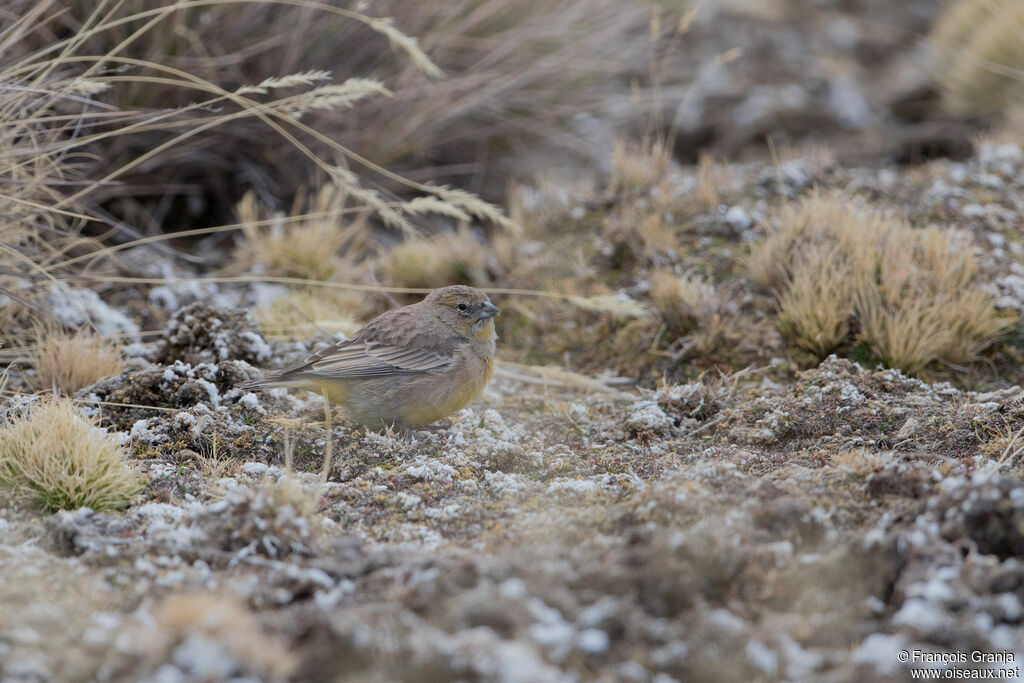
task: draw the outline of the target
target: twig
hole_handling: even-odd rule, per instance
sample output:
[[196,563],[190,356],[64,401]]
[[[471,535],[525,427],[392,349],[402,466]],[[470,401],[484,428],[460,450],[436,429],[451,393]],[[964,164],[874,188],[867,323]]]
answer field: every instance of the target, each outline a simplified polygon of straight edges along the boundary
[[723,414],[718,417],[706,422],[702,425],[693,431],[689,432],[689,435],[692,436],[697,434],[711,426],[715,425],[725,419],[726,415]]

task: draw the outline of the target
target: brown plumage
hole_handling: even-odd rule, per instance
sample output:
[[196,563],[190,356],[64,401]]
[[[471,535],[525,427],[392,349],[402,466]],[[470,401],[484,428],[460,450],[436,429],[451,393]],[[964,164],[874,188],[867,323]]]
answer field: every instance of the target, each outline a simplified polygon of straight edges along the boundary
[[464,407],[481,393],[492,374],[496,337],[493,318],[499,311],[482,291],[468,286],[451,286],[433,291],[419,303],[387,311],[371,321],[351,338],[310,356],[298,365],[240,385],[242,389],[266,386],[292,386],[326,392],[332,402],[344,406],[346,417],[353,422],[376,427],[393,424],[408,427],[421,426],[438,420]]

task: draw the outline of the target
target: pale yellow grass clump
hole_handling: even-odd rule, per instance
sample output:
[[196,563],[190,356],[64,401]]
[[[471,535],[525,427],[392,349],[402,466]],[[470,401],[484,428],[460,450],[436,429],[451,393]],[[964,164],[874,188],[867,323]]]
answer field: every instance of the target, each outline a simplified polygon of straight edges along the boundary
[[842,344],[849,336],[853,305],[854,280],[852,270],[840,245],[814,244],[797,251],[792,275],[778,297],[779,312],[778,323],[783,334],[821,359]]
[[656,270],[651,274],[650,289],[650,296],[655,307],[661,315],[663,321],[670,332],[678,336],[682,336],[691,332],[717,312],[717,294],[714,286],[699,274],[692,272],[679,276],[669,270]]
[[93,423],[80,415],[70,400],[49,396],[39,400],[28,408],[26,413],[0,429],[0,488],[5,489],[18,501],[34,503],[49,511],[87,506],[95,510],[120,509],[126,507],[143,486],[140,477],[127,463],[121,445]]
[[608,255],[613,268],[629,268],[638,262],[658,266],[666,266],[677,262],[682,251],[676,232],[676,228],[666,215],[668,211],[662,202],[668,195],[664,192],[649,203],[630,203],[621,209],[607,214],[604,221],[603,236],[612,249]]
[[235,662],[234,675],[256,673],[270,680],[283,680],[298,664],[281,641],[265,633],[251,611],[234,594],[222,593],[190,593],[167,596],[153,611],[154,622],[148,646],[151,656],[158,661],[168,658],[176,647],[188,639],[197,639],[214,652],[218,651]]
[[[301,219],[297,221],[274,220],[260,204],[252,192],[246,194],[236,207],[244,238],[236,253],[236,260],[244,267],[261,266],[269,275],[314,280],[331,280],[346,264],[339,252],[346,246],[352,255],[361,248],[365,239],[364,225],[354,223],[342,228],[336,213],[344,206],[345,194],[339,187],[327,185],[309,198],[309,212],[304,215],[297,205],[290,214]],[[347,263],[351,267],[351,258]]]
[[877,284],[862,276],[856,294],[856,309],[862,326],[861,337],[888,364],[915,372],[935,360],[958,364],[972,361],[988,346],[1010,329],[1015,320],[997,315],[990,294],[971,285],[977,273],[977,262],[970,250],[969,237],[959,232],[934,228],[916,231],[904,226],[881,245],[880,253],[876,254]]
[[613,145],[613,157],[611,186],[614,192],[633,192],[654,187],[665,179],[671,156],[664,144],[660,142],[634,144],[619,140]]
[[355,314],[361,306],[358,297],[349,292],[314,291],[295,289],[275,298],[268,304],[256,308],[252,314],[264,336],[283,336],[305,338],[324,332],[352,334],[361,326]]
[[793,343],[821,358],[847,343],[860,341],[888,365],[916,373],[935,361],[958,364],[971,361],[1009,329],[1015,321],[996,312],[991,296],[973,284],[979,268],[970,248],[970,238],[960,231],[936,228],[918,229],[863,205],[849,196],[816,194],[782,208],[771,233],[752,253],[748,265],[753,278],[776,296],[780,328]]
[[420,238],[403,241],[389,249],[382,257],[383,271],[388,282],[396,286],[415,288],[433,288],[456,284],[482,285],[488,281],[488,266],[490,260],[482,244],[468,229],[462,228],[455,232],[443,232],[428,238]]
[[118,374],[122,368],[121,349],[115,341],[103,338],[91,331],[81,330],[74,333],[62,331],[52,331],[38,335],[39,340],[31,356],[31,363],[36,372],[35,385],[40,390],[71,394],[105,377]]
[[949,5],[936,23],[930,38],[940,53],[941,70],[938,75],[948,103],[955,109],[966,112],[979,111],[1000,112],[1008,105],[1024,101],[1024,4],[1017,0],[957,0]]
[[690,336],[689,343],[698,353],[706,354],[714,351],[723,344],[734,325],[733,317],[734,309],[729,293],[715,286],[713,282],[693,271],[680,276],[669,270],[656,270],[651,275],[650,293],[651,299],[668,332],[675,338]]
[[707,211],[713,211],[717,209],[721,202],[720,190],[723,183],[722,174],[726,172],[719,168],[711,154],[702,153],[699,159],[698,166],[697,183],[694,193],[694,197],[700,207]]

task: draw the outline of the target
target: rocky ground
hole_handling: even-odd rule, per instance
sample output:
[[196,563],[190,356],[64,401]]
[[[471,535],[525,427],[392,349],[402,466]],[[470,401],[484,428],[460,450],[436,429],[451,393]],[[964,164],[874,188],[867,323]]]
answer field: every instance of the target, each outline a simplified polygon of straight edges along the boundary
[[[563,681],[578,680],[902,680],[908,675],[899,651],[1007,653],[1009,669],[1024,656],[1024,484],[1012,456],[1024,414],[1024,392],[1016,387],[978,394],[833,357],[803,372],[780,360],[757,369],[645,390],[587,392],[498,376],[481,399],[438,430],[399,434],[360,431],[334,423],[332,464],[326,484],[319,477],[327,439],[319,397],[274,391],[261,396],[231,387],[258,372],[248,361],[299,353],[304,344],[265,341],[233,314],[196,307],[170,321],[168,340],[140,347],[140,366],[81,391],[79,398],[111,402],[101,407],[102,422],[124,439],[149,484],[125,514],[66,511],[50,516],[10,507],[2,509],[0,663],[3,680],[439,680]],[[213,335],[199,323],[233,320]],[[967,662],[962,668],[1002,666]]]

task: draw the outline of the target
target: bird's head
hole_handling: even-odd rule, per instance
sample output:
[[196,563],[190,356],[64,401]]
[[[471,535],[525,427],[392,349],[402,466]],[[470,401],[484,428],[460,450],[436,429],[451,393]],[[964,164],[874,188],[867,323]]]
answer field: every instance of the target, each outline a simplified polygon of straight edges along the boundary
[[434,290],[424,299],[424,303],[432,308],[439,319],[453,327],[460,334],[468,338],[473,338],[485,341],[495,339],[493,318],[501,311],[491,303],[486,293],[476,288],[460,285],[456,285]]

